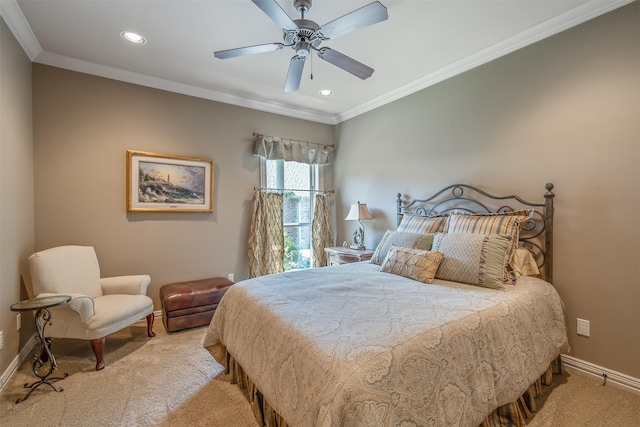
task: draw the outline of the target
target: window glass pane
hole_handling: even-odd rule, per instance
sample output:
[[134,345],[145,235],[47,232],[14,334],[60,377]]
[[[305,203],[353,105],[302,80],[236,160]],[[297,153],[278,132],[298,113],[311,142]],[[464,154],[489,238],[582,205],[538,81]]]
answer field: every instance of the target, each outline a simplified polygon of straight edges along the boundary
[[310,234],[311,230],[310,225],[297,225],[285,224],[284,230],[285,236],[285,259],[284,261],[285,271],[304,268],[310,268],[311,260]]
[[266,175],[265,180],[267,188],[283,188],[283,175],[284,171],[283,167],[284,161],[280,160],[268,160],[265,162],[266,166]]
[[284,189],[283,196],[284,201],[283,216],[285,239],[285,271],[303,268],[309,268],[311,263],[311,239],[312,199],[310,191],[312,187],[311,173],[313,166],[295,162],[287,162],[279,160],[266,160],[266,181],[267,188],[275,188]]
[[[284,162],[284,188],[293,189],[310,189],[310,165],[296,162]],[[306,193],[308,197],[308,192],[306,192]]]

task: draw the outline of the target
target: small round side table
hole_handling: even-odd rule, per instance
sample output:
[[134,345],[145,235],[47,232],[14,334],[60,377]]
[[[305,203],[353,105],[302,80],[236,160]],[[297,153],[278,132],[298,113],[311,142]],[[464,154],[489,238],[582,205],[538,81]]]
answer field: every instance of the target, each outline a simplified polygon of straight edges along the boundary
[[35,320],[36,331],[41,344],[41,350],[40,354],[34,354],[34,361],[32,367],[34,374],[41,379],[31,384],[27,383],[23,386],[30,389],[25,396],[16,400],[16,404],[26,400],[31,394],[36,389],[41,385],[46,384],[50,386],[54,391],[59,392],[63,391],[63,388],[54,386],[51,382],[53,380],[60,380],[67,377],[68,373],[63,374],[61,377],[49,377],[57,367],[55,358],[50,349],[51,338],[45,338],[45,329],[48,324],[51,324],[51,313],[49,308],[66,304],[71,300],[71,296],[67,295],[52,296],[30,299],[21,301],[11,305],[10,310],[19,312],[32,311],[36,311]]

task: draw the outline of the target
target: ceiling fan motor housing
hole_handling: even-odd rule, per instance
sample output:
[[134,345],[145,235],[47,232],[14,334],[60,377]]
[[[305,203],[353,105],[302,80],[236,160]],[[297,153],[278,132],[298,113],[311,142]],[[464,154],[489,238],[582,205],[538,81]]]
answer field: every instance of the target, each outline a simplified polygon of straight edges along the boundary
[[305,19],[297,19],[293,21],[298,27],[298,31],[285,31],[283,35],[285,45],[293,48],[299,56],[307,56],[310,52],[312,48],[316,48],[323,40],[322,36],[316,31],[321,27],[313,21]]

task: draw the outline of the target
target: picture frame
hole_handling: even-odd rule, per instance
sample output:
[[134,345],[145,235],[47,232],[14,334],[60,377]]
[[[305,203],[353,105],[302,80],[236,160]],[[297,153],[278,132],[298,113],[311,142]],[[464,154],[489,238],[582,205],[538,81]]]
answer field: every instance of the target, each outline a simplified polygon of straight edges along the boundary
[[132,150],[127,150],[127,212],[213,212],[213,159],[205,159]]

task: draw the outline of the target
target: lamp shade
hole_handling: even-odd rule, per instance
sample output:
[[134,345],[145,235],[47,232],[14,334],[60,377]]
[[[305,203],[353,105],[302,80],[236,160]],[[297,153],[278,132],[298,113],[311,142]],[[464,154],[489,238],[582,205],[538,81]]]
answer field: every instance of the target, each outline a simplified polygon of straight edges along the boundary
[[374,219],[368,210],[368,209],[366,204],[359,202],[351,205],[350,210],[345,220],[361,220]]

